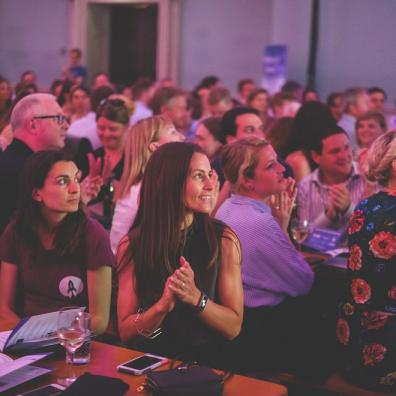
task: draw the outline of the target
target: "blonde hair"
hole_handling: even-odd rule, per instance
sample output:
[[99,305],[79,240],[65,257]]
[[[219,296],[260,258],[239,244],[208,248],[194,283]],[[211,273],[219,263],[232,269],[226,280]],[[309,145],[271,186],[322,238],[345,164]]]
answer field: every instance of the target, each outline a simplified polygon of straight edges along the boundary
[[239,191],[244,177],[250,179],[254,177],[254,172],[258,163],[259,152],[270,144],[267,140],[253,137],[239,140],[233,143],[224,146],[222,150],[221,162],[223,171],[226,178],[231,184],[234,192]]
[[367,176],[369,180],[378,182],[381,186],[387,186],[389,181],[392,166],[392,162],[396,159],[396,130],[381,134],[372,144],[368,151],[367,158],[368,169]]
[[130,188],[141,181],[146,165],[151,155],[150,143],[155,142],[159,139],[161,131],[174,127],[172,123],[168,118],[161,116],[153,116],[139,121],[127,131],[125,138],[124,149],[124,166],[119,188],[117,190],[115,200],[125,197],[129,192]]

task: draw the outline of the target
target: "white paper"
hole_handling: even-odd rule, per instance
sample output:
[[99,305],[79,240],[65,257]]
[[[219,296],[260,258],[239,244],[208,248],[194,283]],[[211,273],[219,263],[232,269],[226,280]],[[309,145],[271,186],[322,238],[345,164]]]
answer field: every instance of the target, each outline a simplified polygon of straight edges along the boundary
[[51,353],[40,353],[42,354],[27,355],[7,363],[0,366],[0,380],[1,382],[1,377],[22,367],[26,366],[39,360],[49,355]]
[[[58,312],[51,312],[45,314],[37,315],[29,317],[26,321],[19,326],[15,332],[6,342],[6,349],[15,345],[14,349],[24,349],[25,346],[28,349],[35,346],[44,346],[58,343],[57,332],[57,326]],[[77,308],[74,310],[70,310],[71,314],[76,315],[82,308]]]
[[21,368],[6,375],[1,377],[0,386],[0,394],[5,391],[18,385],[25,382],[38,377],[49,372],[53,371],[53,369],[39,367],[33,366],[25,366]]
[[14,360],[5,354],[1,353],[0,354],[0,368],[7,364],[8,364]]
[[0,332],[0,351],[3,351],[4,347],[5,344],[7,340],[12,332],[12,330],[8,331],[6,331]]

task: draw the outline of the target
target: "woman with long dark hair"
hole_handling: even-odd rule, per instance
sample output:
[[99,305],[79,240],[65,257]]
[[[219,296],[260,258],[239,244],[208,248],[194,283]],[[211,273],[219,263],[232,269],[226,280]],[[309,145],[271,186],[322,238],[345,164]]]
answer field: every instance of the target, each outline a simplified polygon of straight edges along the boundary
[[92,317],[92,330],[99,335],[106,330],[109,318],[111,281],[111,269],[113,259],[107,234],[99,224],[86,216],[81,207],[80,198],[80,171],[65,153],[57,151],[42,151],[34,154],[28,159],[21,175],[20,184],[19,203],[16,218],[10,222],[0,238],[0,257],[1,263],[0,286],[0,316],[9,322],[17,323],[21,316],[29,316],[58,310],[63,307],[71,305],[86,306]]
[[170,143],[157,148],[148,162],[142,181],[140,203],[135,221],[129,234],[121,241],[117,254],[117,268],[119,279],[118,310],[118,322],[121,339],[126,342],[133,342],[134,347],[168,356],[176,356],[180,354],[198,359],[206,359],[206,352],[212,355],[223,340],[232,339],[240,333],[243,311],[243,303],[240,264],[241,255],[239,242],[233,231],[221,222],[211,219],[209,215],[215,205],[217,177],[211,168],[207,157],[197,145],[186,143]]

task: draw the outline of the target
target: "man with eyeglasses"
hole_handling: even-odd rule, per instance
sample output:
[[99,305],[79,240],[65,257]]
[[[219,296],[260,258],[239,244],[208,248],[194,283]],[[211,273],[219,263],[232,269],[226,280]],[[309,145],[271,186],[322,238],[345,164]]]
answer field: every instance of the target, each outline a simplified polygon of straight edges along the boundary
[[12,112],[10,122],[15,136],[12,142],[0,157],[0,184],[2,191],[0,195],[0,234],[11,218],[16,207],[18,186],[19,178],[19,174],[26,160],[35,152],[43,150],[59,150],[64,148],[66,133],[69,124],[54,96],[42,93],[36,93],[25,97],[17,103]]

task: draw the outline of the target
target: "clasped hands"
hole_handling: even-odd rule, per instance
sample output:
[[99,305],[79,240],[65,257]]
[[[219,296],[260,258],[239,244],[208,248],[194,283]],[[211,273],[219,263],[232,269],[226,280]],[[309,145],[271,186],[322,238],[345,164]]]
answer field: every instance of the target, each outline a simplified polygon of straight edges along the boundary
[[201,291],[196,287],[194,277],[194,272],[186,259],[182,256],[180,259],[180,267],[170,276],[167,279],[160,301],[165,311],[169,312],[172,311],[177,301],[178,300],[186,304],[193,306],[197,305],[201,295]]
[[270,206],[272,214],[277,220],[283,230],[287,233],[287,228],[290,221],[291,214],[295,203],[297,193],[297,189],[295,181],[293,178],[290,177],[286,179],[286,187],[284,191],[277,194],[271,195],[265,202]]
[[332,221],[338,221],[339,217],[345,214],[350,206],[351,202],[350,194],[345,184],[336,184],[331,186],[330,186],[329,190],[328,203],[327,207],[325,211],[326,216]]

